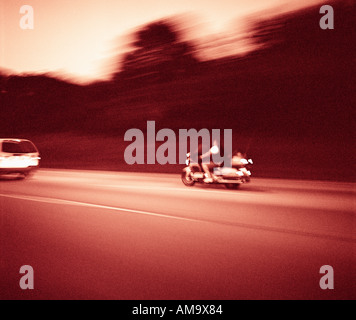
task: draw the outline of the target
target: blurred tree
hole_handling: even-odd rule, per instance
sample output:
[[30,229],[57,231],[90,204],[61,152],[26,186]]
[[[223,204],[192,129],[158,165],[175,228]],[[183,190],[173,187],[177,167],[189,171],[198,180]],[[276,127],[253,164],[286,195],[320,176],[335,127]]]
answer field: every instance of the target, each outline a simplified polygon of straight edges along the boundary
[[320,5],[309,7],[302,10],[287,12],[271,19],[256,21],[252,29],[253,37],[256,43],[260,48],[269,49],[297,57],[301,57],[304,60],[312,55],[318,55],[318,59],[327,55],[334,60],[334,55],[351,57],[353,54],[356,43],[355,39],[356,33],[355,23],[356,9],[356,5],[352,5],[343,0],[333,0],[328,3],[334,8],[336,25],[334,30],[324,30],[320,28],[319,21],[322,16],[319,11]]
[[176,76],[181,74],[185,75],[191,71],[198,62],[194,55],[194,49],[192,45],[184,41],[180,41],[178,32],[172,23],[167,20],[162,20],[148,24],[134,34],[133,50],[124,56],[122,64],[122,71],[121,75],[126,79],[140,79],[147,78],[155,80],[169,80]]
[[356,30],[355,25],[356,5],[339,0],[335,0],[328,3],[334,8],[335,18],[335,30],[324,30],[320,28],[319,21],[323,15],[319,13],[320,5],[308,7],[302,10],[288,12],[274,17],[257,21],[252,28],[253,37],[260,50],[253,52],[256,66],[256,76],[259,76],[259,92],[255,94],[254,98],[264,102],[270,113],[274,115],[274,119],[283,119],[279,125],[285,125],[286,130],[292,123],[305,135],[308,131],[311,136],[325,136],[330,133],[330,138],[335,140],[339,137],[335,132],[336,126],[346,136],[351,136],[352,127],[349,114],[354,113],[353,107],[356,100],[355,80],[356,76],[356,62],[354,53],[356,49]]
[[167,22],[161,21],[157,21],[159,22],[154,22],[147,25],[136,33],[136,39],[134,45],[139,48],[146,48],[148,49],[168,45],[174,45],[178,40],[178,36],[171,26]]

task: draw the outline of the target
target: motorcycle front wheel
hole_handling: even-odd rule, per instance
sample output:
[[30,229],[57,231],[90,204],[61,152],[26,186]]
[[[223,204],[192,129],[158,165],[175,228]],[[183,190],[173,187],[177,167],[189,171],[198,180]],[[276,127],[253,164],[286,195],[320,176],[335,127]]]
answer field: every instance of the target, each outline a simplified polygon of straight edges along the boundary
[[190,174],[184,171],[181,174],[181,179],[184,185],[188,186],[192,186],[196,183],[195,182],[190,175]]

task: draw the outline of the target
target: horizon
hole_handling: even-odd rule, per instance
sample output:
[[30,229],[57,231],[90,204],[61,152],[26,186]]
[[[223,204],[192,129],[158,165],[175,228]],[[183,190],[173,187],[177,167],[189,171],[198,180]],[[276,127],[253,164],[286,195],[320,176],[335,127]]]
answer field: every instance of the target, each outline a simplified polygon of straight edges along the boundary
[[[321,2],[321,0],[298,1],[278,0],[271,1],[267,4],[264,0],[245,1],[247,0],[233,1],[229,0],[204,2],[203,0],[197,0],[193,2],[185,0],[178,2],[155,0],[145,1],[143,6],[140,0],[132,0],[129,4],[112,0],[99,1],[95,0],[88,1],[78,0],[74,3],[67,0],[52,0],[51,4],[38,0],[32,0],[26,3],[34,8],[34,30],[22,30],[19,26],[19,22],[22,16],[19,12],[20,8],[24,3],[19,0],[14,0],[10,3],[0,0],[0,14],[2,22],[0,64],[0,70],[5,73],[20,75],[27,74],[35,75],[40,74],[45,74],[66,79],[83,84],[97,81],[108,80],[112,73],[114,60],[118,69],[117,57],[123,52],[127,36],[138,30],[142,26],[150,22],[171,17],[183,17],[188,24],[190,40],[201,39],[218,39],[229,34],[232,26],[239,26],[239,32],[233,35],[243,34],[248,19],[262,13],[269,15],[301,9]],[[214,54],[218,57],[229,55],[229,52],[209,52],[202,49],[202,53],[208,61]],[[236,52],[248,52],[251,48],[241,41]],[[118,16],[115,12],[120,12]]]

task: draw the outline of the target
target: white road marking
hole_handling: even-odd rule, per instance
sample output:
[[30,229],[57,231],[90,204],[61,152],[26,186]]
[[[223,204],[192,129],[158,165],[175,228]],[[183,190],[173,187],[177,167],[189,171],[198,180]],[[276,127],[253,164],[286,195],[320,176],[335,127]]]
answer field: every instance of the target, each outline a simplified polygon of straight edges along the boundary
[[[155,182],[143,182],[129,180],[126,184],[120,179],[112,181],[104,181],[111,175],[105,175],[97,173],[90,174],[79,177],[68,177],[68,172],[64,171],[55,172],[55,175],[46,176],[49,172],[42,172],[42,175],[35,177],[33,182],[42,184],[49,182],[65,186],[69,184],[73,186],[97,188],[116,190],[126,192],[151,194],[159,196],[169,195],[186,196],[192,197],[197,195],[202,197],[205,196],[212,200],[235,202],[237,206],[242,203],[253,205],[269,205],[281,207],[314,209],[323,210],[347,211],[355,214],[355,201],[350,192],[354,192],[356,184],[347,184],[348,188],[341,188],[338,193],[325,192],[315,189],[319,192],[309,192],[309,189],[303,190],[298,187],[298,193],[294,189],[286,188],[280,188],[283,184],[284,180],[279,181],[269,180],[273,186],[277,184],[278,188],[274,190],[274,186],[269,187],[265,184],[257,183],[257,187],[252,182],[251,187],[248,185],[242,185],[240,191],[222,190],[217,190],[213,188],[206,188],[179,186],[166,180]],[[315,182],[324,186],[325,191],[330,189],[325,187],[334,184],[323,182]],[[98,178],[103,177],[102,181]],[[340,191],[348,191],[343,193]],[[33,181],[29,180],[28,183]]]
[[249,224],[232,222],[226,222],[201,219],[194,219],[162,214],[152,212],[109,206],[95,204],[83,202],[68,200],[44,197],[7,194],[0,194],[0,197],[5,197],[15,199],[45,203],[67,205],[80,206],[103,209],[116,211],[123,212],[133,213],[143,215],[179,220],[183,221],[198,222],[214,223],[221,224],[228,224],[228,225],[242,228],[246,228],[263,231],[284,233],[310,237],[315,237],[334,240],[350,242],[356,242],[356,239],[352,237],[346,237],[334,235],[313,233],[313,232],[300,231],[296,230],[282,228],[267,226]]
[[95,204],[83,202],[68,200],[52,198],[45,197],[31,196],[16,195],[6,194],[0,194],[0,197],[4,197],[23,200],[39,202],[45,203],[56,204],[72,205],[77,206],[83,206],[117,211],[134,213],[144,215],[160,217],[188,221],[201,222],[201,220],[168,215],[145,211],[109,206]]

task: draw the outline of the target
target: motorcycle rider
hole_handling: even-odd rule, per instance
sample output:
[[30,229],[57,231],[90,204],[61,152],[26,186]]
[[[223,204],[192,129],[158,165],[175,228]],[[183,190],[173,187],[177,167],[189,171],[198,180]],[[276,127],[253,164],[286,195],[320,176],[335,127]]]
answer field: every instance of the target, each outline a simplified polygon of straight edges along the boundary
[[211,174],[210,169],[217,166],[212,160],[211,157],[213,154],[217,154],[219,152],[219,148],[217,143],[218,142],[214,141],[213,145],[209,150],[209,151],[203,154],[202,153],[202,145],[200,144],[198,148],[198,163],[201,167],[205,173],[205,177],[204,182],[207,183],[212,183],[214,178],[215,177]]

